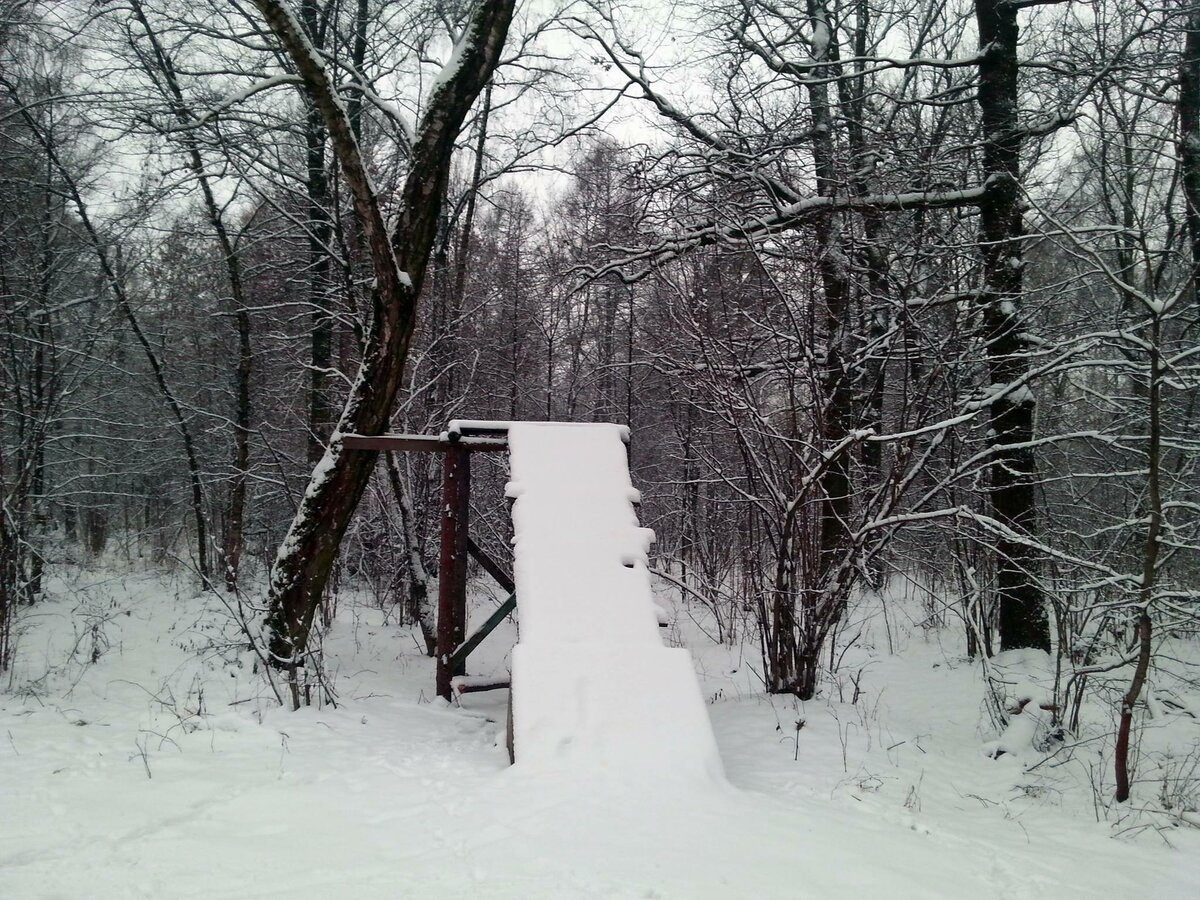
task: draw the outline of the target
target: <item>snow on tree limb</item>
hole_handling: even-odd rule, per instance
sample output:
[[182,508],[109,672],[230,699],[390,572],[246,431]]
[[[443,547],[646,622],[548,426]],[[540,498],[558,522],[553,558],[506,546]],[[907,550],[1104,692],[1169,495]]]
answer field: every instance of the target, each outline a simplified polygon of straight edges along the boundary
[[[976,205],[1003,180],[1003,176],[994,176],[979,185],[954,191],[921,191],[865,196],[817,196],[806,198],[783,208],[771,216],[753,218],[733,226],[722,226],[710,221],[679,236],[665,239],[648,248],[636,250],[614,247],[603,248],[622,253],[618,260],[587,273],[594,279],[615,272],[625,283],[634,283],[648,276],[654,267],[672,261],[699,247],[722,243],[734,244],[745,243],[764,236],[778,234],[796,229],[810,222],[814,216],[838,210],[857,210],[900,211],[914,209],[953,208]],[[644,262],[644,267],[630,274],[624,272],[627,266]]]

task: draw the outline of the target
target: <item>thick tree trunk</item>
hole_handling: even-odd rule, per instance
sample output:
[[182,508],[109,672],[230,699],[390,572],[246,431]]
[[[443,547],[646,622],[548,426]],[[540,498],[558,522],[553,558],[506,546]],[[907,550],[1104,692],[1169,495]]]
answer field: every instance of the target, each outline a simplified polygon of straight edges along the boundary
[[[879,210],[866,206],[860,214],[863,240],[862,253],[865,263],[867,282],[866,296],[861,301],[868,347],[866,359],[860,360],[855,380],[859,385],[860,418],[863,428],[879,433],[882,428],[885,371],[883,350],[880,345],[889,325],[887,297],[889,260],[884,241],[884,216]],[[854,78],[842,78],[838,83],[842,107],[846,110],[847,133],[851,158],[850,182],[853,193],[861,199],[871,195],[871,172],[875,169],[876,149],[868,143],[866,136],[866,83],[864,75],[868,53],[867,37],[869,32],[871,9],[867,0],[857,0],[854,42]],[[883,444],[877,441],[865,441],[862,448],[865,487],[877,484],[882,480]]]
[[228,256],[231,277],[239,286],[234,296],[238,337],[238,363],[235,375],[236,408],[235,413],[235,439],[232,482],[226,512],[226,525],[223,543],[224,570],[227,590],[233,591],[237,589],[244,546],[244,525],[249,465],[250,407],[250,383],[253,365],[249,315],[241,297],[240,276],[233,276],[238,267],[236,256]]
[[[983,128],[983,171],[988,189],[980,204],[980,248],[983,264],[983,283],[979,297],[991,390],[1017,384],[1030,371],[1021,312],[1023,285],[1022,242],[1024,235],[1020,198],[1020,158],[1022,143],[1018,119],[1018,6],[1003,0],[975,0],[980,47],[978,100]],[[1001,649],[1029,647],[1050,650],[1049,624],[1039,583],[1037,555],[1022,538],[1035,536],[1037,526],[1036,459],[1028,444],[1033,434],[1035,400],[1029,388],[1022,385],[991,402],[989,424],[994,447],[989,489],[993,517],[1012,535],[997,536],[995,545]]]
[[[823,448],[828,451],[842,444],[850,429],[852,394],[845,363],[846,328],[850,285],[847,257],[844,250],[839,213],[830,211],[817,216],[814,227],[819,247],[817,266],[823,289],[822,329],[825,337],[825,358],[822,376],[821,419],[819,424]],[[827,78],[840,74],[834,33],[828,12],[819,0],[809,0],[809,12],[818,26],[814,30],[814,60],[830,64],[813,70],[814,79],[808,86],[813,126],[812,147],[818,197],[833,197],[837,191],[833,122]],[[820,522],[821,572],[830,569],[846,544],[850,506],[849,453],[843,450],[828,465],[820,481],[822,500]]]
[[272,569],[268,600],[267,642],[273,664],[292,669],[303,661],[315,612],[325,590],[341,540],[374,468],[376,453],[365,451],[346,452],[340,436],[347,433],[378,434],[386,430],[403,377],[404,366],[416,318],[417,302],[435,237],[454,143],[466,115],[497,64],[512,16],[513,0],[484,0],[475,8],[457,54],[458,66],[435,90],[413,140],[409,173],[400,199],[396,229],[390,236],[345,106],[304,29],[281,0],[253,0],[288,53],[324,121],[353,197],[363,239],[369,248],[375,276],[372,320],[366,337],[360,370],[327,448],[314,473]]

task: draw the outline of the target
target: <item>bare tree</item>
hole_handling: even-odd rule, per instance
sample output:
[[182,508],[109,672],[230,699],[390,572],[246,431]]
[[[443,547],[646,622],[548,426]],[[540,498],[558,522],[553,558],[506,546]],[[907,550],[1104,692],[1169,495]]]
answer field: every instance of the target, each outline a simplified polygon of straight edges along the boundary
[[235,399],[233,425],[234,442],[233,473],[224,516],[224,530],[220,557],[227,589],[236,590],[244,547],[247,487],[250,459],[250,383],[253,365],[250,318],[244,284],[242,261],[224,211],[216,198],[212,178],[208,173],[198,132],[198,118],[186,100],[170,54],[161,41],[140,0],[131,0],[132,13],[148,43],[147,51],[134,47],[147,71],[162,94],[177,128],[169,132],[178,135],[190,167],[200,188],[205,211],[223,257],[230,295],[230,305],[237,332],[237,355],[232,377]]
[[361,368],[326,452],[318,464],[272,570],[268,603],[269,650],[276,665],[294,671],[302,662],[314,616],[328,582],[338,546],[374,466],[374,453],[348,453],[341,444],[340,436],[349,433],[376,434],[386,429],[401,382],[421,289],[434,240],[453,147],[464,118],[498,62],[512,15],[513,0],[484,0],[473,9],[461,28],[451,60],[434,90],[418,126],[412,132],[409,167],[394,228],[389,229],[339,89],[306,29],[280,0],[255,0],[255,4],[286,52],[323,119],[352,197],[363,241],[368,248],[375,277],[370,325],[367,331]]

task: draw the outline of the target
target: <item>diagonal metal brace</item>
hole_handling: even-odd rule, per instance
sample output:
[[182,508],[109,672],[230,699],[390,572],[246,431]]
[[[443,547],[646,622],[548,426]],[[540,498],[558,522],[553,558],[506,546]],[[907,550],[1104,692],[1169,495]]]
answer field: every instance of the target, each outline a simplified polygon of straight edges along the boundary
[[511,592],[505,601],[448,656],[448,664],[451,669],[464,662],[471,652],[508,616],[516,609],[516,594]]
[[492,578],[499,584],[502,589],[511,593],[515,591],[515,584],[512,576],[496,562],[481,548],[480,548],[468,534],[467,541],[467,548],[469,553]]

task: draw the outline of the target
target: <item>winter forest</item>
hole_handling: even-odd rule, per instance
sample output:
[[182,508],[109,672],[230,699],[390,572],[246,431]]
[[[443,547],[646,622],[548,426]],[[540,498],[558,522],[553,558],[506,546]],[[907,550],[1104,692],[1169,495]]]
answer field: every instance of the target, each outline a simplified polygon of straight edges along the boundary
[[[0,0],[0,798],[0,897],[899,897],[1196,897],[1200,864],[1200,4],[1104,0]],[[561,570],[563,594],[609,585],[572,563],[562,534],[602,534],[604,515],[572,497],[604,493],[610,474],[654,543],[619,559],[653,598],[657,641],[694,666],[697,717],[617,627],[621,604],[551,630],[530,585]],[[447,499],[455,420],[496,424],[502,453],[473,452],[460,512]],[[355,447],[355,436],[428,435],[440,453]],[[667,752],[629,750],[631,730],[657,746],[711,752],[703,779]],[[621,434],[632,482],[599,451],[564,436]],[[455,632],[438,602],[455,583],[468,608]],[[522,422],[612,423],[625,429],[519,428]],[[558,749],[521,760],[522,733]],[[548,526],[527,524],[544,482]],[[463,650],[466,620],[490,637]],[[578,552],[608,553],[603,535]]]

